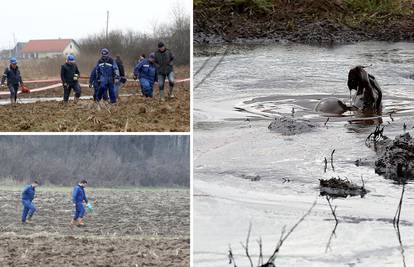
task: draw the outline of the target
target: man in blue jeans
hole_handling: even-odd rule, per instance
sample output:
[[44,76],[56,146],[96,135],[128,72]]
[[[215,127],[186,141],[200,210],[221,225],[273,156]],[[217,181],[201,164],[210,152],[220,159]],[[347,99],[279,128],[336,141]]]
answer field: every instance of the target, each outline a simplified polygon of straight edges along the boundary
[[32,217],[36,210],[35,206],[32,202],[35,196],[35,188],[39,185],[39,181],[34,181],[29,185],[25,186],[22,193],[22,203],[23,207],[22,216],[22,223],[30,223]]
[[81,180],[74,188],[73,192],[72,193],[72,200],[75,211],[73,219],[71,223],[73,225],[83,226],[84,225],[83,218],[85,214],[85,208],[83,203],[84,203],[88,204],[88,200],[86,196],[85,191],[84,189],[87,184],[87,180]]
[[155,53],[155,65],[157,66],[158,82],[160,93],[160,100],[165,102],[164,93],[164,89],[165,79],[167,78],[169,82],[169,95],[168,93],[169,98],[174,98],[173,90],[175,79],[173,68],[173,64],[174,56],[170,50],[166,48],[164,42],[159,42],[158,49]]

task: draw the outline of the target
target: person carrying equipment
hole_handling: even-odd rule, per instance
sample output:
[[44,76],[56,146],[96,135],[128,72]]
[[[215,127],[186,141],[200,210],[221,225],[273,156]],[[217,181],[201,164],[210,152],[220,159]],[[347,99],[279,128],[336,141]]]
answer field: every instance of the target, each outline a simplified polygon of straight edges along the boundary
[[39,185],[39,181],[33,181],[32,183],[24,187],[22,194],[22,203],[23,207],[21,220],[23,224],[26,223],[31,223],[31,221],[32,217],[36,210],[36,208],[32,202],[35,196],[35,188]]
[[11,104],[12,104],[16,103],[19,85],[22,86],[24,85],[22,79],[20,71],[17,65],[17,60],[13,56],[10,60],[10,66],[5,69],[1,82],[1,86],[3,89],[6,78],[7,80],[7,87],[9,87]]
[[154,63],[155,59],[155,54],[151,52],[148,59],[143,59],[139,64],[138,63],[134,69],[134,76],[138,77],[141,87],[141,89],[143,96],[148,97],[153,97],[153,86],[155,82],[157,79],[157,69]]
[[72,194],[72,200],[75,211],[71,224],[72,225],[84,226],[83,218],[85,214],[85,210],[84,205],[83,203],[87,203],[88,209],[92,209],[92,205],[88,204],[88,200],[84,189],[87,184],[87,181],[83,179],[74,188]]
[[76,103],[79,99],[81,95],[81,88],[79,84],[79,80],[80,74],[79,70],[76,64],[76,59],[74,55],[68,55],[67,59],[65,64],[61,66],[61,78],[64,90],[64,94],[63,99],[64,103],[68,103],[69,97],[72,89],[74,90],[75,94],[74,102]]
[[105,92],[105,91],[109,90],[109,97],[111,103],[116,103],[116,95],[114,85],[115,83],[119,82],[120,77],[119,76],[119,72],[118,67],[115,61],[110,56],[109,50],[104,47],[101,51],[101,58],[98,62],[96,66],[97,68],[96,73],[96,77],[99,84],[99,89],[97,95],[97,103],[101,100]]

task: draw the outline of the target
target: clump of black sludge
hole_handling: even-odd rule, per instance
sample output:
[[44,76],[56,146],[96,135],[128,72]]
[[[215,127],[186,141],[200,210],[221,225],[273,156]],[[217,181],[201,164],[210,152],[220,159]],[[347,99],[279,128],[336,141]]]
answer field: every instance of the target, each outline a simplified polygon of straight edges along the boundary
[[414,141],[409,132],[395,137],[394,141],[390,139],[385,139],[381,144],[377,144],[377,149],[376,149],[378,158],[375,162],[375,172],[378,174],[383,176],[387,179],[391,179],[396,181],[400,183],[410,179],[414,179]]
[[320,187],[320,195],[325,196],[336,198],[345,198],[349,196],[361,196],[361,197],[365,196],[368,192],[364,185],[364,182],[362,182],[362,187],[352,182],[347,179],[343,179],[339,177],[333,177],[329,179],[319,179],[320,184],[319,189]]

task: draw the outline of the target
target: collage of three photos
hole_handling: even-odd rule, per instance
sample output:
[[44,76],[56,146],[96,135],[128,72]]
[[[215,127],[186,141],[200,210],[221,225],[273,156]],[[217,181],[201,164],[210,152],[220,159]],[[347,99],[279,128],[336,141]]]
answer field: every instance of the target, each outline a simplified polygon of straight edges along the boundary
[[150,266],[245,267],[306,266],[331,267],[354,266],[414,266],[414,139],[414,0],[217,0],[89,1],[15,0],[12,4],[20,10],[3,12],[5,24],[0,40],[0,148],[0,266]]
[[1,147],[0,192],[0,266],[190,266],[190,138],[190,85],[192,0],[167,1],[163,0],[145,1],[37,1],[18,0],[8,4],[3,16],[5,26],[0,42],[1,87],[0,94],[0,139]]

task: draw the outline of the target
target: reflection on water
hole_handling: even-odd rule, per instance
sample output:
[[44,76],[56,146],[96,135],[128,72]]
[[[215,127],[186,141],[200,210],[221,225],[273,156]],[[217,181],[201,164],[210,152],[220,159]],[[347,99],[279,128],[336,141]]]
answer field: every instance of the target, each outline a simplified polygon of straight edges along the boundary
[[[237,54],[228,53],[207,80],[194,91],[194,125],[195,129],[194,140],[194,192],[198,195],[208,195],[208,198],[195,198],[195,231],[194,238],[195,262],[197,266],[223,266],[229,243],[233,244],[233,251],[241,261],[237,265],[244,266],[242,249],[235,246],[245,238],[249,221],[253,224],[252,238],[264,238],[264,253],[270,253],[278,239],[283,225],[293,225],[311,204],[318,193],[319,179],[341,177],[358,182],[363,177],[370,192],[363,198],[335,199],[340,224],[330,245],[330,249],[325,253],[326,242],[332,232],[331,211],[322,198],[310,216],[284,246],[276,263],[283,266],[383,266],[385,262],[393,266],[401,266],[400,246],[391,223],[399,197],[400,187],[375,174],[372,167],[376,153],[365,145],[365,139],[376,126],[348,122],[356,120],[351,113],[328,118],[312,110],[319,99],[331,96],[337,97],[345,102],[349,102],[347,79],[349,69],[357,65],[371,65],[367,70],[376,77],[384,93],[382,122],[385,127],[384,134],[390,137],[403,133],[403,123],[407,125],[406,130],[413,135],[414,119],[414,44],[369,42],[332,48],[321,48],[298,45],[255,47]],[[269,131],[267,127],[273,118],[282,115],[310,119],[320,124],[318,130],[304,134],[286,137]],[[401,217],[401,229],[407,228],[404,237],[405,261],[409,267],[414,261],[414,199],[406,197]],[[221,56],[215,56],[206,63],[207,57],[194,58],[195,83],[201,80],[215,65]],[[335,170],[324,172],[323,159],[329,155],[335,149]],[[414,194],[414,190],[411,185],[406,185],[407,195]],[[258,176],[261,180],[255,181],[244,178]],[[379,118],[364,118],[371,121]]]

